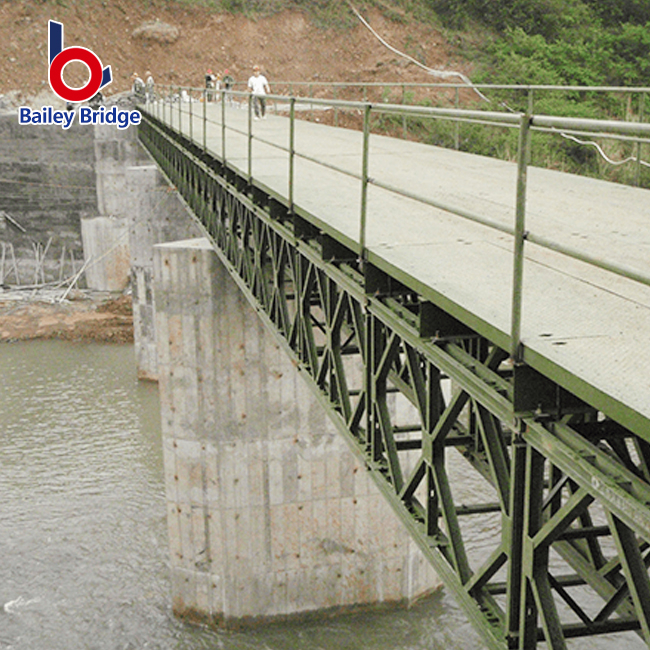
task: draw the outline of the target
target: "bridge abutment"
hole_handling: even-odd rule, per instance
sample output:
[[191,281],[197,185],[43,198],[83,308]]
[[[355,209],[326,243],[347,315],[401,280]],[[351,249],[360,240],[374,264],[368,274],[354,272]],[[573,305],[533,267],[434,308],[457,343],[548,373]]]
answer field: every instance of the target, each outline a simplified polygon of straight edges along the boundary
[[180,616],[227,625],[389,603],[407,603],[439,586],[439,581],[362,466],[355,459],[300,376],[300,372],[246,300],[206,239],[157,244],[154,255],[154,273],[157,343],[174,609]]

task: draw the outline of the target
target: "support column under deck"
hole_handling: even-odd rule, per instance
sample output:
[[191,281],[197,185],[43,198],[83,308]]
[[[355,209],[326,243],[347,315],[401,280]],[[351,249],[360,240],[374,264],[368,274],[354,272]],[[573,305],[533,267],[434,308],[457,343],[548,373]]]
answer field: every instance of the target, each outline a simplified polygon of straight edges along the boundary
[[290,360],[250,306],[205,239],[155,245],[154,274],[159,381],[161,402],[174,612],[187,618],[229,625],[351,607],[408,602],[438,587],[438,579],[368,476],[343,443]]
[[157,380],[157,371],[155,317],[155,307],[153,299],[153,247],[157,243],[198,236],[200,230],[184,206],[154,164],[128,167],[125,173],[125,190],[124,201],[128,206],[131,261],[131,280],[133,303],[134,334],[138,375],[140,379]]

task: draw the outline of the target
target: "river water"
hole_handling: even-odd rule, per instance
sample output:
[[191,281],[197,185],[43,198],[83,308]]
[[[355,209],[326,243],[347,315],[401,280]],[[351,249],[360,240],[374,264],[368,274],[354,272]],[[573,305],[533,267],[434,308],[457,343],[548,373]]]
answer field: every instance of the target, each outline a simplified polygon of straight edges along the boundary
[[226,632],[201,629],[178,622],[171,613],[157,385],[137,381],[133,347],[38,341],[0,345],[0,493],[3,507],[0,516],[0,650],[83,650],[200,649],[397,650],[464,648],[481,648],[479,639],[449,596],[442,593],[406,611],[349,616],[318,622],[270,626],[250,632]]
[[[485,646],[445,590],[407,610],[349,615],[318,622],[273,625],[247,632],[214,631],[186,625],[174,618],[171,609],[158,396],[156,384],[137,382],[133,347],[40,341],[0,345],[0,573],[0,650],[72,650],[213,649],[236,650],[475,650]],[[471,531],[471,551],[484,557],[499,527],[487,517]],[[452,483],[467,494],[480,488],[462,468],[450,465]],[[573,640],[568,647],[610,650],[614,638]],[[616,639],[617,650],[645,647],[634,634]]]

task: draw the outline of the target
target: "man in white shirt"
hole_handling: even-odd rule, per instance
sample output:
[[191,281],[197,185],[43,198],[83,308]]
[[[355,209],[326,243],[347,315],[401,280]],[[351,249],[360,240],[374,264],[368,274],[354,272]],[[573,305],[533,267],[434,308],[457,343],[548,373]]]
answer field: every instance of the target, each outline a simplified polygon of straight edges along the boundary
[[253,106],[255,111],[255,119],[265,119],[266,103],[265,95],[270,92],[268,82],[265,76],[260,74],[260,67],[256,64],[253,69],[253,76],[250,77],[248,81],[248,87],[252,95]]

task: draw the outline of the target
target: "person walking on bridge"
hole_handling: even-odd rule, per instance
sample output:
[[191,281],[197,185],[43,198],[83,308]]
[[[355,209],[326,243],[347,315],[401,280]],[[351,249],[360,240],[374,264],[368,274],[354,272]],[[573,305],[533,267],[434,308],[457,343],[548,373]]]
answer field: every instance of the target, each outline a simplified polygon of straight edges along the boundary
[[253,69],[253,76],[250,77],[248,83],[248,87],[251,93],[255,114],[255,119],[265,119],[266,105],[266,100],[265,95],[270,92],[268,81],[266,77],[260,73],[260,66],[255,65]]
[[234,83],[234,79],[230,73],[228,69],[225,69],[223,75],[223,87],[225,91],[225,99],[228,104],[232,104],[232,97],[230,93]]
[[215,101],[219,101],[221,96],[222,78],[221,72],[217,72],[215,76],[214,87],[215,85]]
[[205,74],[206,101],[210,102],[214,101],[214,94],[215,84],[216,78],[211,69],[208,69]]
[[131,77],[132,87],[132,92],[134,96],[136,102],[144,102],[146,98],[145,87],[145,83],[139,75],[135,71]]
[[148,69],[145,74],[145,94],[147,102],[154,102],[154,80],[151,72]]

